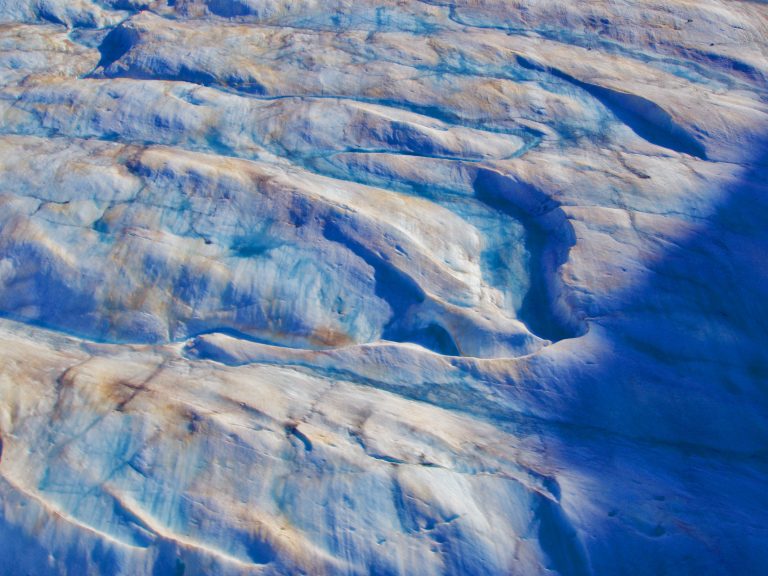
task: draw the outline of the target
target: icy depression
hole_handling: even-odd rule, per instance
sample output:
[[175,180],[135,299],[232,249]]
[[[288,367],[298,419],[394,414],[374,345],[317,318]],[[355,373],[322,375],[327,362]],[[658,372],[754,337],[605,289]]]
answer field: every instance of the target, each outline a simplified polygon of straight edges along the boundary
[[358,0],[0,0],[0,575],[216,575],[758,575],[768,570],[768,6],[756,1]]

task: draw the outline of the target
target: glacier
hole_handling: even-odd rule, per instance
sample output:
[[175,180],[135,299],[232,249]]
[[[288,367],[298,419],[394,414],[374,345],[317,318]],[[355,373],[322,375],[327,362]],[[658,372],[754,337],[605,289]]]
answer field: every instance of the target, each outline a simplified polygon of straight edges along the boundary
[[588,1],[526,0],[0,0],[0,574],[243,575],[723,575],[764,573],[768,564],[768,4],[756,0]]

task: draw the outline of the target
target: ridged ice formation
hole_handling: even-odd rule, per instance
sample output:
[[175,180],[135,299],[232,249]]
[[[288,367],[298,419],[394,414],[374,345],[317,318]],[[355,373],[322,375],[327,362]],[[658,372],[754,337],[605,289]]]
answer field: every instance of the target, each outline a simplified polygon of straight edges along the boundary
[[92,574],[607,575],[760,574],[768,564],[768,231],[768,4],[754,1],[356,0],[0,0],[0,574]]

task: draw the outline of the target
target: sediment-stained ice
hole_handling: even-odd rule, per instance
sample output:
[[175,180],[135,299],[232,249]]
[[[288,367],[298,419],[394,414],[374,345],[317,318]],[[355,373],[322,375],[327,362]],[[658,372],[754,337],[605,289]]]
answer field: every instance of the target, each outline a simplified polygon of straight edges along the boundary
[[449,575],[758,574],[768,566],[768,461],[768,233],[768,6],[752,1],[655,2],[246,0],[0,0],[0,542],[0,574],[351,574]]

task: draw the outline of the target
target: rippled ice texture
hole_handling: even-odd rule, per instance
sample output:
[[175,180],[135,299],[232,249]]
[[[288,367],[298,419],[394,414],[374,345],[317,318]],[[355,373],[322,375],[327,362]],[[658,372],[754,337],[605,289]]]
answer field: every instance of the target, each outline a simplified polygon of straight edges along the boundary
[[719,0],[656,2],[461,0],[456,2],[300,0],[0,0],[0,574],[614,575],[759,574],[768,566],[768,232],[768,4]]

